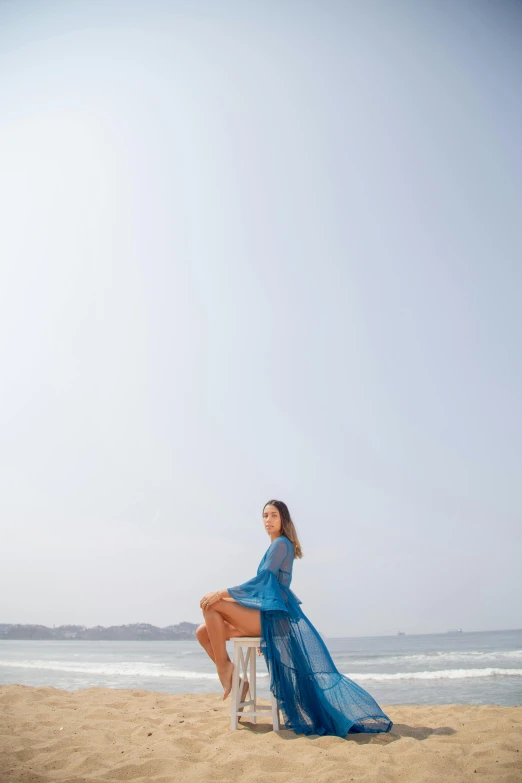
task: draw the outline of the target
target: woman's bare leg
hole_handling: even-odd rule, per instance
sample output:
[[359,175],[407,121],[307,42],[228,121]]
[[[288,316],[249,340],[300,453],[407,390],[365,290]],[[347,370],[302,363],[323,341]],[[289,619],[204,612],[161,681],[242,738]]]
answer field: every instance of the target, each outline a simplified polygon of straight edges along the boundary
[[212,646],[205,622],[196,629],[196,637],[198,641],[207,653],[213,662],[215,663],[215,658]]
[[[202,623],[196,630],[196,637],[198,641],[205,650],[213,662],[215,663],[214,653],[208,632],[206,624]],[[226,640],[243,635],[240,631],[227,621],[225,621]]]
[[229,657],[226,648],[226,632],[224,623],[224,619],[221,614],[212,608],[203,611],[208,634],[214,654],[214,659],[220,681],[224,689],[223,699],[226,699],[230,692],[232,687],[232,678],[234,666]]
[[220,614],[224,620],[233,626],[238,631],[238,635],[245,636],[261,636],[261,618],[260,611],[243,606],[235,601],[222,599],[212,604],[212,609]]
[[212,604],[212,608],[203,611],[206,627],[214,655],[213,659],[216,665],[218,675],[224,690],[223,700],[227,698],[232,688],[232,678],[234,666],[230,660],[226,648],[227,630],[226,625],[233,625],[236,635],[253,636],[260,636],[260,611],[242,606],[236,602],[222,599]]
[[[213,650],[205,622],[196,629],[196,637],[211,659],[215,663]],[[244,702],[248,693],[249,683],[247,677],[243,680],[241,677],[239,683],[240,693],[240,702]],[[242,635],[240,631],[225,620],[226,636],[227,640]],[[239,712],[243,712],[244,708],[240,706],[238,709]],[[238,721],[240,721],[242,717],[238,717]]]
[[[211,659],[215,663],[214,653],[206,625],[204,622],[196,629],[196,637]],[[240,631],[226,621],[225,622],[226,636],[227,640],[242,635]],[[248,679],[245,678],[244,683],[240,677],[240,687],[241,691],[240,700],[242,703],[246,698],[249,686]],[[244,708],[239,706],[238,711],[242,712]],[[241,720],[240,716],[237,720]]]

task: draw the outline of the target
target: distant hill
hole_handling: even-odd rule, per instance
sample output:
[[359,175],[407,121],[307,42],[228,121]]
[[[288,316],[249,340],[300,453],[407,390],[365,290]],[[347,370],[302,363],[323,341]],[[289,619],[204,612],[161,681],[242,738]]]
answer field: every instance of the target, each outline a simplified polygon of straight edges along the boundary
[[138,623],[108,627],[98,626],[90,628],[78,625],[66,625],[50,628],[44,625],[30,624],[0,624],[0,640],[44,640],[48,639],[57,640],[123,640],[127,641],[146,640],[175,640],[194,639],[198,624],[183,622],[162,628],[145,623]]

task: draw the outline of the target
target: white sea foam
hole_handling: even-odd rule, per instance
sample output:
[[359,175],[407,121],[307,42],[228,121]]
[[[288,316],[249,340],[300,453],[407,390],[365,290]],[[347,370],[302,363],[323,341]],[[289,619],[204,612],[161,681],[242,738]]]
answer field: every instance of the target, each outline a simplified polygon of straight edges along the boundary
[[450,679],[472,678],[502,676],[522,676],[522,669],[508,669],[488,667],[489,668],[465,669],[448,669],[432,671],[387,673],[345,673],[345,675],[356,682],[366,680],[427,680]]
[[402,655],[393,655],[369,656],[359,655],[347,658],[342,654],[333,658],[337,658],[336,664],[338,668],[366,666],[371,664],[384,669],[389,667],[401,669],[417,668],[420,664],[429,667],[453,669],[460,665],[464,668],[465,663],[473,666],[480,665],[484,668],[489,667],[494,668],[503,666],[510,662],[517,663],[522,660],[522,650],[510,650],[512,651],[492,652],[473,651],[461,652],[441,652],[421,653]]
[[[140,678],[163,678],[189,680],[218,680],[217,673],[174,669],[167,665],[148,662],[73,662],[46,660],[0,660],[0,667],[55,671],[83,674]],[[429,680],[498,677],[522,677],[522,669],[487,667],[471,669],[447,669],[427,671],[387,673],[383,672],[364,673],[360,672],[345,673],[349,678],[357,682],[369,680]],[[257,671],[257,678],[268,678],[267,672]]]
[[[421,662],[438,663],[457,661],[461,661],[478,662],[486,660],[522,660],[522,649],[516,649],[505,651],[453,651],[439,652],[421,653],[402,655],[378,656],[380,663],[386,662],[387,663],[412,662],[417,663]],[[362,656],[356,660],[367,664],[368,660]]]
[[[151,678],[156,677],[167,678],[213,680],[218,678],[217,673],[190,671],[173,669],[165,665],[146,662],[138,662],[90,663],[70,662],[47,660],[1,660],[0,667],[18,668],[40,670],[48,670],[91,675],[96,674],[110,676],[135,677]],[[258,676],[262,676],[261,672]]]

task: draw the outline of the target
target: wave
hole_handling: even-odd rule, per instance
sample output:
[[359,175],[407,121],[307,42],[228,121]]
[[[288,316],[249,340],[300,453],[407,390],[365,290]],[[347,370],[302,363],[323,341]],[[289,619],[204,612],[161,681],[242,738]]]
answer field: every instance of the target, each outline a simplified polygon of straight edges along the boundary
[[[162,664],[155,664],[142,662],[128,663],[123,662],[117,663],[93,663],[67,662],[47,660],[1,660],[0,667],[58,671],[71,673],[86,674],[97,674],[110,676],[135,677],[149,678],[154,677],[186,679],[218,680],[217,673],[190,671],[172,669]],[[263,675],[259,672],[258,677]]]
[[427,680],[450,679],[472,678],[502,676],[522,676],[522,669],[489,668],[465,669],[448,669],[432,671],[387,673],[345,673],[345,675],[356,682],[366,680]]
[[335,656],[341,666],[351,666],[373,664],[383,666],[398,664],[416,664],[425,663],[429,665],[436,664],[442,665],[460,662],[474,664],[487,662],[492,666],[501,662],[511,660],[515,661],[522,660],[522,650],[501,651],[503,652],[465,651],[420,653],[400,655],[388,655],[384,654],[378,655],[371,654],[367,656],[358,654],[353,657],[346,657],[346,653],[341,653]]
[[[110,663],[88,662],[83,663],[46,660],[1,660],[0,667],[58,671],[70,673],[141,678],[163,678],[189,680],[218,680],[217,673],[173,669],[166,665],[147,662],[118,662]],[[369,680],[389,681],[400,680],[429,680],[498,677],[522,677],[522,669],[487,667],[470,669],[445,669],[430,671],[403,672],[392,673],[380,672],[366,673],[358,672],[344,673],[348,677],[357,682]],[[257,678],[268,678],[268,672],[258,671]]]

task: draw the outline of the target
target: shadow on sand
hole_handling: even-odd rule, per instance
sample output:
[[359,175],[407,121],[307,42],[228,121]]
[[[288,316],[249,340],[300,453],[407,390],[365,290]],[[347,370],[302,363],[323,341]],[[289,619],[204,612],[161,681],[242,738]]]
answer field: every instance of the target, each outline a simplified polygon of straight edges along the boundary
[[[420,726],[410,726],[406,724],[394,723],[391,730],[386,733],[369,734],[363,733],[350,733],[343,739],[348,742],[354,742],[361,745],[368,744],[376,744],[385,745],[399,740],[404,737],[412,738],[421,741],[427,739],[431,736],[452,735],[456,733],[455,729],[448,727],[439,727],[435,728]],[[271,725],[267,723],[257,724],[250,723],[245,715],[239,725],[244,729],[257,734],[263,734],[274,731]],[[284,740],[320,739],[322,735],[310,735],[296,734],[291,730],[283,729],[276,733]]]

